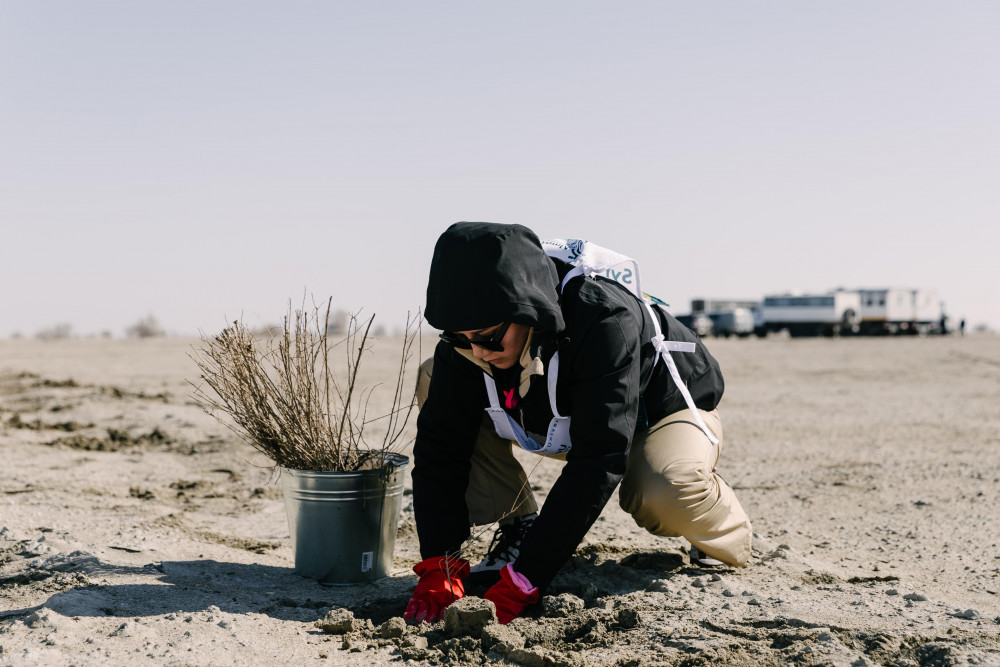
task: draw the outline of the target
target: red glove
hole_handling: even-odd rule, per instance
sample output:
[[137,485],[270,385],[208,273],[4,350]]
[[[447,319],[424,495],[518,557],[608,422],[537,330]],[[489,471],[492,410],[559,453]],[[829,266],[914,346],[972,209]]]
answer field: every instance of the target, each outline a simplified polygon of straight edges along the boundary
[[418,624],[424,621],[431,623],[439,621],[442,617],[444,608],[464,596],[464,587],[461,580],[468,576],[470,571],[470,564],[467,560],[454,557],[441,556],[426,559],[414,566],[413,570],[418,574],[420,578],[404,614],[404,619]]
[[483,597],[495,604],[498,621],[502,624],[507,624],[522,613],[529,606],[539,602],[539,592],[537,587],[533,587],[525,576],[517,573],[513,569],[512,564],[508,563],[500,572],[501,580],[489,588]]

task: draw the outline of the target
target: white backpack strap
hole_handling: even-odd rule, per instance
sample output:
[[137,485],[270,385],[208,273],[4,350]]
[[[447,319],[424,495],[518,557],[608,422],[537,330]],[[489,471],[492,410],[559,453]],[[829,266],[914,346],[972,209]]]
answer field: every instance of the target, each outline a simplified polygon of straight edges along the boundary
[[581,275],[585,275],[585,269],[581,266],[576,266],[568,272],[562,281],[560,285],[560,293],[563,291],[567,283],[572,279],[576,277]]
[[686,385],[682,380],[670,351],[692,353],[696,351],[696,346],[694,342],[672,341],[665,341],[658,320],[649,303],[645,302],[653,319],[656,334],[651,340],[660,357],[663,359],[674,382],[684,399],[686,405],[693,415],[697,424],[713,445],[718,445],[718,440],[707,427]]
[[558,376],[559,358],[559,354],[557,350],[551,358],[549,363],[549,367],[547,371],[547,386],[550,405],[551,410],[555,418],[564,418],[558,411],[556,401],[556,392]]
[[487,393],[490,403],[490,407],[494,409],[499,409],[501,408],[498,397],[495,381],[490,375],[484,372],[483,375]]

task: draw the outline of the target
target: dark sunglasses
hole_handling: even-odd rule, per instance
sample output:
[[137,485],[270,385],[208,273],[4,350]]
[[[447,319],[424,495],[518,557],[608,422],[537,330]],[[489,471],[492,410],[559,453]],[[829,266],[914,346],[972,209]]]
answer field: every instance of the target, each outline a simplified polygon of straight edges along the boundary
[[502,352],[504,349],[502,341],[510,325],[510,322],[506,322],[499,327],[489,338],[475,339],[466,338],[465,336],[446,331],[440,334],[439,338],[457,348],[464,349],[470,349],[472,345],[488,350],[498,352]]

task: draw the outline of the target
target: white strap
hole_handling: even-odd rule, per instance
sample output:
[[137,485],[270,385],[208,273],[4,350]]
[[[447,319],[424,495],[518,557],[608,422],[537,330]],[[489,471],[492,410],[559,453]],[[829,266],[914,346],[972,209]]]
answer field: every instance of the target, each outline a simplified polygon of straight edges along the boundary
[[656,334],[651,340],[660,357],[662,357],[675,384],[682,395],[688,408],[692,413],[698,425],[713,445],[718,446],[718,439],[709,430],[696,406],[686,385],[682,380],[675,363],[670,354],[671,351],[690,353],[696,352],[696,346],[694,342],[666,341],[663,336],[658,318],[649,301],[644,299],[643,302],[651,316]]
[[[547,387],[550,405],[554,417],[559,418],[564,418],[558,411],[556,400],[556,391],[558,375],[559,361],[559,354],[557,350],[550,359],[547,380]],[[501,407],[499,400],[495,380],[484,371],[483,375],[488,397],[490,402],[490,407],[494,409],[500,409]]]
[[[663,342],[663,338],[659,320],[649,301],[645,299],[642,299],[643,305],[646,307],[654,326],[655,333],[654,342],[657,337]],[[692,343],[692,350],[682,350],[685,351],[695,351]]]
[[567,283],[572,279],[578,276],[587,274],[584,265],[578,265],[570,270],[566,275],[562,281],[560,287],[560,293],[563,291]]
[[499,401],[495,382],[491,376],[484,372],[483,375],[488,397],[489,399],[491,408],[498,409],[501,407]]
[[718,444],[718,439],[711,433],[694,403],[693,399],[686,385],[682,380],[675,363],[670,354],[670,342],[664,341],[661,333],[652,339],[654,347],[663,359],[674,382],[683,397],[688,408],[692,413],[698,425],[714,446]]
[[[692,353],[696,351],[696,346],[693,342],[670,341],[666,341],[662,339],[662,334],[660,334],[660,341],[662,341],[662,348],[669,352],[679,352]],[[654,342],[654,348],[658,344],[655,340]]]
[[550,360],[548,371],[547,383],[547,387],[550,405],[551,410],[555,418],[560,418],[564,417],[557,411],[556,396],[556,391],[558,375],[559,359],[559,354],[557,350]]

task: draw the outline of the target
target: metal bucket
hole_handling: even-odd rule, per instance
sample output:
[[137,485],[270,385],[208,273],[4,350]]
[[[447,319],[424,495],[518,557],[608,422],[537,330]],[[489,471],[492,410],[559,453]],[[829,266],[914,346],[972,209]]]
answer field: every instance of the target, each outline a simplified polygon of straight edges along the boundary
[[391,567],[403,492],[403,477],[409,458],[402,454],[386,454],[386,468],[348,472],[316,471],[281,468],[281,479],[294,556],[295,572],[305,577],[316,579],[322,584],[333,585],[371,582],[388,576]]

